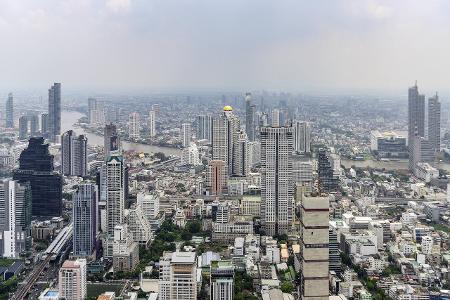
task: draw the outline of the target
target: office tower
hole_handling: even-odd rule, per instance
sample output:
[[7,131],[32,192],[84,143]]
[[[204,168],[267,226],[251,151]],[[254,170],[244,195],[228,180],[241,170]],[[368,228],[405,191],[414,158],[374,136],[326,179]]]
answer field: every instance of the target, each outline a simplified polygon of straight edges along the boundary
[[336,229],[330,227],[329,230],[329,270],[335,272],[339,276],[342,272],[342,265],[339,248],[339,243],[338,241]]
[[150,110],[149,113],[148,125],[149,129],[149,134],[151,138],[155,137],[156,135],[156,123],[155,125],[156,119],[156,114],[154,110]]
[[197,116],[197,130],[196,137],[198,140],[205,139],[209,141],[210,143],[212,140],[212,125],[213,121],[212,116],[206,115],[199,115],[201,116]]
[[160,258],[159,271],[159,300],[193,300],[197,299],[196,261],[196,257],[195,252],[173,252],[175,253],[165,252],[163,257]]
[[14,171],[13,178],[21,182],[30,182],[32,193],[32,215],[38,217],[44,217],[61,216],[62,212],[62,179],[61,175],[54,171],[54,166],[53,162],[54,158],[50,153],[48,148],[49,144],[44,144],[44,138],[39,137],[30,138],[28,147],[20,153],[19,164],[19,169]]
[[440,122],[441,116],[441,104],[439,100],[437,93],[436,95],[428,99],[428,139],[437,153],[440,151],[440,138],[441,140],[440,134],[441,126]]
[[140,137],[140,117],[138,113],[136,112],[134,112],[129,115],[129,124],[128,122],[129,130],[129,137],[132,139],[139,139]]
[[73,214],[72,218],[73,224],[73,254],[76,256],[90,256],[93,252],[95,248],[97,233],[97,226],[98,207],[97,196],[98,192],[97,187],[94,183],[81,183],[73,196]]
[[301,299],[328,300],[329,294],[329,287],[328,283],[329,279],[329,196],[308,196],[303,198],[301,205],[300,222],[301,226],[300,235],[300,271],[301,269],[300,280],[301,284],[300,291]]
[[248,155],[249,153],[248,161],[250,168],[256,165],[260,164],[261,160],[261,143],[257,141],[253,141],[255,142],[249,142],[248,145]]
[[296,121],[295,123],[294,121],[294,150],[298,153],[305,154],[310,153],[311,135],[311,131],[310,124],[307,122]]
[[61,166],[62,174],[69,176],[78,176],[82,177],[87,176],[87,138],[83,135],[77,136],[71,129],[62,135],[61,140]]
[[56,83],[49,89],[48,112],[48,120],[49,136],[52,141],[56,141],[58,136],[61,134],[61,83]]
[[191,128],[191,124],[189,123],[183,123],[182,126],[181,131],[181,135],[182,147],[184,147],[184,148],[188,147],[191,141],[192,133]]
[[145,215],[148,219],[150,223],[157,218],[160,212],[159,206],[160,204],[159,198],[157,194],[148,194],[138,193],[137,196],[137,203],[142,209]]
[[231,106],[224,106],[223,112],[220,116],[213,119],[212,149],[212,160],[223,160],[228,169],[226,173],[232,175],[233,169],[233,150],[236,145],[240,130],[240,122],[238,117],[233,114],[233,110]]
[[246,124],[245,122],[246,128],[245,128],[248,138],[249,141],[254,141],[255,139],[255,125],[254,121],[255,107],[252,103],[252,98],[251,93],[247,93],[245,97],[246,111]]
[[413,170],[415,174],[416,172],[417,163],[433,163],[435,159],[435,145],[431,141],[419,136],[414,136],[412,141],[413,146],[412,151],[412,157],[409,158],[410,163],[414,166]]
[[271,236],[288,233],[293,220],[293,207],[292,203],[293,193],[292,168],[293,132],[292,127],[263,127],[260,132],[261,138],[261,222],[265,234]]
[[318,183],[319,191],[323,193],[328,193],[337,192],[339,189],[339,185],[340,177],[339,179],[340,165],[340,160],[338,155],[330,152],[326,149],[320,149],[318,153]]
[[280,110],[278,109],[273,109],[272,112],[272,127],[279,127],[280,125]]
[[106,125],[104,129],[104,152],[105,158],[109,155],[111,151],[115,151],[120,149],[120,140],[118,136],[117,129],[116,125],[115,125],[111,123]]
[[126,209],[124,215],[126,225],[127,224],[129,236],[132,238],[132,241],[145,246],[148,245],[152,238],[152,234],[151,227],[149,220],[145,214],[141,206],[133,204],[129,209]]
[[86,259],[79,259],[75,260],[66,260],[63,264],[59,271],[59,281],[58,285],[59,291],[59,298],[67,300],[81,300],[85,299],[87,294],[86,283],[87,278],[86,271]]
[[130,271],[134,270],[139,261],[139,250],[138,243],[134,242],[128,230],[128,224],[121,224],[114,227],[113,248],[113,266],[114,272],[123,271]]
[[8,128],[14,128],[14,113],[13,94],[11,93],[8,94],[8,100],[7,98],[5,113],[6,111],[6,120],[5,127]]
[[22,140],[26,139],[29,137],[28,132],[29,132],[28,127],[28,117],[26,116],[21,116],[19,119],[19,139]]
[[[106,223],[108,238],[112,240],[114,233],[114,229],[116,225],[123,224],[124,220],[125,191],[125,166],[123,157],[118,155],[110,155],[107,159],[105,165],[105,171],[106,179],[105,177],[106,199],[106,207],[107,221]],[[107,256],[111,256],[112,252],[107,251]],[[110,250],[113,250],[109,247]]]
[[233,173],[234,176],[247,176],[249,172],[250,167],[249,162],[249,156],[248,141],[247,136],[245,132],[241,131],[239,135],[236,143],[234,148]]
[[44,114],[46,113],[42,114],[41,115],[41,133],[44,135],[48,134],[49,130],[49,119],[48,114]]
[[29,116],[30,128],[30,136],[34,137],[39,135],[39,117],[35,114]]
[[234,300],[234,267],[232,261],[226,260],[221,261],[212,261],[210,267],[210,278],[211,296],[211,300]]
[[22,184],[12,180],[5,180],[0,183],[0,257],[19,258],[20,254],[25,251],[31,242],[31,187],[26,183]]
[[413,159],[414,155],[415,141],[415,136],[421,137],[425,136],[425,96],[420,94],[418,90],[417,84],[414,86],[408,89],[408,132],[409,154],[409,167],[410,171],[414,171],[415,167],[415,164]]
[[228,175],[227,171],[228,169],[223,160],[211,160],[208,165],[207,176],[207,186],[211,195],[221,195],[226,192]]

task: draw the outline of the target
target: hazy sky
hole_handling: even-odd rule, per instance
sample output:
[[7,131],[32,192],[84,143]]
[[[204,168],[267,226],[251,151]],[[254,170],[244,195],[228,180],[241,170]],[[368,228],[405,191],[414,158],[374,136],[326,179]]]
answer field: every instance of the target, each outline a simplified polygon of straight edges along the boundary
[[328,89],[368,89],[403,90],[417,79],[425,90],[450,90],[450,0],[390,0],[386,1],[366,0],[343,1],[297,0],[99,0],[0,0],[0,87],[4,89],[21,87],[46,88],[54,81],[61,81],[65,87],[105,89],[109,88],[188,89],[266,89],[298,91]]

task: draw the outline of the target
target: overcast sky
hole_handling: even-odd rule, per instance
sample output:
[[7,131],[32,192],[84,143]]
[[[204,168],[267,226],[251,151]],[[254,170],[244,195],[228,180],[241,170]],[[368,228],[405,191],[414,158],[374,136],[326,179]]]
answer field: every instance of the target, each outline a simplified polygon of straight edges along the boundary
[[352,0],[304,0],[103,0],[0,0],[0,88],[41,87],[47,88],[54,81],[62,82],[65,87],[106,89],[110,88],[137,89],[240,89],[244,90],[267,89],[295,91],[348,89],[403,90],[417,80],[425,90],[450,90],[450,0],[406,0],[400,1]]

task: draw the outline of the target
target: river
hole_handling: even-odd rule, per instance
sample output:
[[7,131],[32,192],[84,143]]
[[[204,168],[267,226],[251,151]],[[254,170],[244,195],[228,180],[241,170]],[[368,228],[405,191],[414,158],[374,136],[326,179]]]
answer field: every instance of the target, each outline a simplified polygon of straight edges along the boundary
[[[72,130],[78,134],[82,134],[86,136],[88,140],[88,145],[95,145],[104,146],[104,141],[103,136],[85,131],[83,128],[73,126],[80,118],[84,116],[82,113],[74,111],[62,111],[61,119],[62,121],[61,127],[61,132],[64,132],[68,130]],[[152,153],[161,152],[167,155],[181,156],[181,150],[176,148],[164,147],[136,143],[124,141],[123,140],[121,144],[123,149],[127,151],[132,150],[139,152]]]
[[[394,170],[408,170],[408,160],[404,159],[396,161],[382,161],[370,160],[358,161],[342,159],[341,162],[342,165],[347,168],[354,166],[358,168],[365,168],[367,167],[379,169]],[[439,162],[435,165],[438,169],[442,169],[449,173],[450,173],[450,164],[445,162]]]

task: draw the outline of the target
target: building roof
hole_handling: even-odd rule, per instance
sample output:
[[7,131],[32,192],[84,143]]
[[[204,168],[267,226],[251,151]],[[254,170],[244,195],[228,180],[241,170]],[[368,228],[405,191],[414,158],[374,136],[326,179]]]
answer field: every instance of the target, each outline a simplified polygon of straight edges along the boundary
[[195,263],[195,260],[196,256],[194,252],[174,252],[173,254],[172,252],[171,261],[174,263],[181,263],[190,264]]
[[228,105],[224,107],[223,110],[226,111],[231,111],[234,109],[230,106]]

